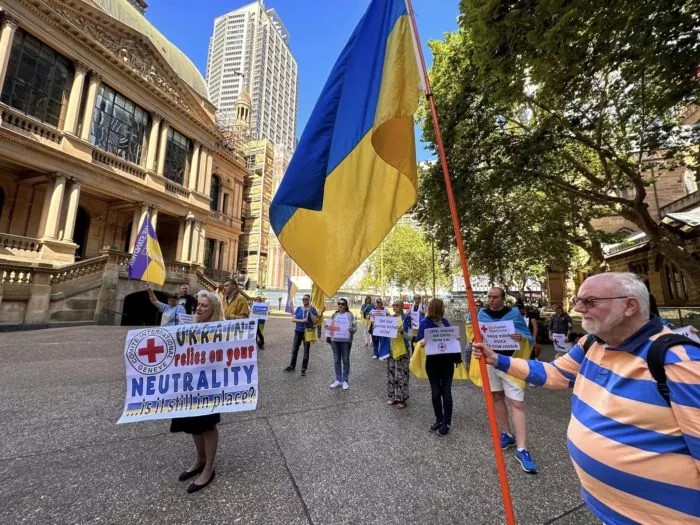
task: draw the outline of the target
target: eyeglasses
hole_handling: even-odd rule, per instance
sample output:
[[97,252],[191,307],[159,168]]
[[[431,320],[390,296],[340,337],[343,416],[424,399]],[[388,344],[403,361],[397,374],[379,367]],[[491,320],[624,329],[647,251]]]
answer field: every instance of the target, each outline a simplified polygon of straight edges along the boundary
[[340,306],[347,306],[347,303],[343,302],[338,302],[337,305]]
[[608,300],[625,299],[630,298],[627,296],[618,296],[614,297],[605,297],[601,298],[595,297],[573,297],[572,300],[574,306],[578,306],[577,305],[580,301],[584,307],[588,308],[592,308],[596,307],[598,302],[601,301]]
[[301,300],[305,301],[309,301],[309,298],[304,298]]

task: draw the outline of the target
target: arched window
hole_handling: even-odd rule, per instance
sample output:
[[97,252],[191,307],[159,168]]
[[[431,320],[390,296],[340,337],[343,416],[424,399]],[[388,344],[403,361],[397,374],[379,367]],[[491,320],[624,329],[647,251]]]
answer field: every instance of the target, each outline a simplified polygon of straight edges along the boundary
[[221,186],[221,182],[220,178],[216,175],[212,175],[210,193],[210,209],[215,211],[219,211],[219,197]]

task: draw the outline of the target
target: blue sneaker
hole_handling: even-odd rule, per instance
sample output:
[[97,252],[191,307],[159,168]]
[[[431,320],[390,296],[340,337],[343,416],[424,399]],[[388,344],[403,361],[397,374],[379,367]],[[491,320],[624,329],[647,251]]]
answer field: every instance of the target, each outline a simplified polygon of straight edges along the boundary
[[500,438],[500,442],[502,450],[505,450],[513,446],[515,446],[516,442],[514,436],[508,434],[504,432],[502,432]]
[[515,456],[516,459],[519,463],[523,471],[533,474],[537,473],[537,467],[535,463],[527,449],[524,449],[520,451],[516,451]]

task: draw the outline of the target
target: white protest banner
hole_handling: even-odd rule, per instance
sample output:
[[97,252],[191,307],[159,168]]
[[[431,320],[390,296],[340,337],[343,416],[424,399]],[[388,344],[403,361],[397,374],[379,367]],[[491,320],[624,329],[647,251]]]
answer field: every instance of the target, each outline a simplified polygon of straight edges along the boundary
[[569,352],[570,348],[566,334],[552,333],[552,339],[555,352]]
[[486,345],[496,351],[517,351],[520,347],[520,343],[512,339],[510,336],[516,333],[514,326],[513,321],[502,321],[498,322],[480,322],[480,328],[484,342]]
[[269,316],[269,312],[270,308],[269,304],[263,303],[253,302],[251,306],[251,318],[255,318],[265,320],[267,320]]
[[419,328],[420,317],[421,313],[422,313],[420,308],[414,312],[413,307],[412,305],[409,314],[411,318],[411,322],[412,328],[417,329]]
[[118,423],[203,415],[215,413],[255,410],[258,397],[258,373],[256,339],[257,319],[239,319],[226,321],[130,330],[125,341],[126,396],[123,413]]
[[179,325],[190,324],[194,323],[194,315],[192,314],[179,314],[177,324]]
[[349,331],[350,327],[350,319],[346,316],[339,316],[334,319],[329,319],[324,321],[325,337],[328,337],[342,339],[349,339],[350,335]]
[[459,327],[455,326],[443,327],[429,328],[424,330],[425,342],[425,347],[426,355],[436,355],[448,353],[461,353],[461,348],[459,339]]
[[388,315],[387,314],[386,309],[380,309],[382,310],[374,309],[370,311],[370,317],[372,321],[379,317]]
[[689,325],[685,327],[674,329],[673,332],[674,333],[685,336],[696,342],[700,343],[700,339],[697,334],[692,331],[693,327]]
[[396,317],[388,316],[380,316],[374,319],[374,326],[372,334],[373,336],[394,338],[397,334],[398,328],[398,322]]

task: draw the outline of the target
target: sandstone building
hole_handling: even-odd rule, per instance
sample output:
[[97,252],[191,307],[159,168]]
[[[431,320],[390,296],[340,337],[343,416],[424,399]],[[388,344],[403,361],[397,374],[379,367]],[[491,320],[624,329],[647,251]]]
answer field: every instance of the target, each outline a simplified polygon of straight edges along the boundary
[[215,121],[216,109],[209,99],[204,78],[186,56],[159,33],[143,16],[146,2],[125,0],[4,0],[0,6],[0,268],[2,272],[0,324],[42,325],[73,321],[140,322],[132,307],[142,295],[143,282],[127,280],[127,266],[138,228],[147,213],[153,220],[167,267],[167,290],[184,281],[195,287],[211,287],[213,282],[237,272],[245,167],[242,154],[226,144]]

